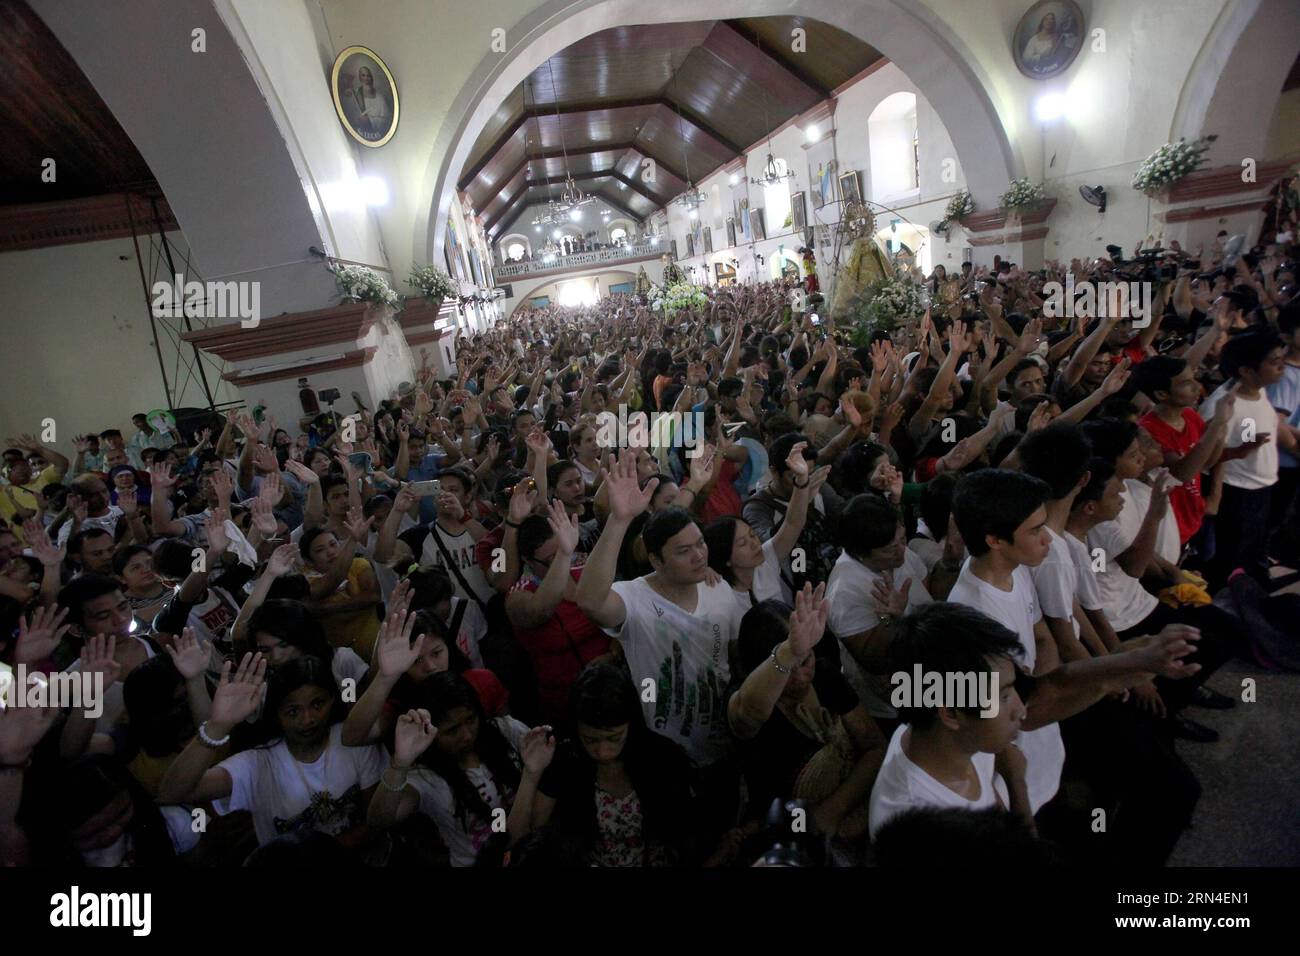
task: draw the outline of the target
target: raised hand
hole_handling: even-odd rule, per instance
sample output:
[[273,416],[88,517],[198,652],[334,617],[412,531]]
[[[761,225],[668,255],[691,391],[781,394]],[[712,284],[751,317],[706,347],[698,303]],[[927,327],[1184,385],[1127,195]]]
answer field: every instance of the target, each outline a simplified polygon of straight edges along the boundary
[[33,613],[30,623],[21,615],[18,620],[18,633],[14,653],[14,662],[30,664],[43,660],[51,654],[71,627],[63,623],[69,613],[67,608],[49,608],[41,607]]
[[177,478],[172,473],[171,466],[164,462],[156,462],[149,469],[151,487],[164,493],[177,484]]
[[580,531],[577,515],[568,515],[562,503],[557,499],[553,499],[548,506],[548,521],[556,538],[557,544],[556,558],[561,555],[570,556],[576,551],[580,540]]
[[[647,508],[659,483],[659,478],[651,478],[642,490],[637,476],[636,457],[633,449],[623,448],[611,466],[605,485],[609,490],[609,502],[612,517],[622,521],[630,521]],[[691,461],[693,470],[698,458]]]
[[538,491],[531,479],[523,478],[514,486],[508,505],[508,519],[512,522],[518,524],[533,513],[538,495]]
[[1123,357],[1107,375],[1100,387],[1103,394],[1109,396],[1116,394],[1123,388],[1130,376],[1131,360],[1127,357]]
[[901,587],[896,589],[893,584],[893,572],[886,571],[879,576],[873,584],[872,593],[872,601],[875,609],[878,614],[896,618],[901,616],[906,612],[908,605],[908,595],[912,582],[911,578],[905,579]]
[[232,661],[225,661],[218,686],[213,696],[209,717],[207,723],[209,736],[224,737],[232,729],[256,712],[262,701],[262,686],[266,679],[267,663],[261,654],[245,653],[232,678]]
[[718,461],[718,451],[716,447],[710,444],[706,444],[698,450],[696,457],[690,459],[690,484],[695,485],[698,490],[702,490],[712,481]]
[[191,628],[186,627],[178,638],[173,643],[164,645],[177,670],[187,681],[195,678],[204,673],[210,656],[207,646],[200,642]]
[[1051,422],[1052,418],[1050,406],[1051,402],[1043,401],[1033,411],[1028,420],[1026,430],[1026,434],[1031,433],[1045,427]]
[[795,595],[795,607],[790,617],[787,642],[797,662],[803,661],[823,637],[830,609],[829,604],[825,599],[825,583],[820,584],[814,589],[811,583],[805,583],[803,589]]
[[549,724],[529,729],[522,737],[520,743],[520,753],[525,770],[535,775],[541,774],[552,762],[556,749],[557,742]]
[[902,401],[895,401],[886,406],[881,416],[880,429],[879,434],[883,437],[891,436],[904,417],[905,411]]
[[34,556],[46,567],[56,567],[64,561],[65,552],[53,544],[43,526],[35,519],[29,519],[23,523],[24,536],[29,548]]
[[275,578],[282,577],[296,570],[300,555],[297,544],[287,543],[277,547],[271,554],[267,562],[266,572]]
[[[31,758],[32,752],[54,724],[60,713],[57,707],[24,707],[0,708],[0,765],[22,766]],[[29,675],[28,681],[38,680],[37,675]],[[16,688],[16,692],[25,692],[25,688]]]
[[306,485],[319,484],[320,477],[317,473],[300,461],[296,460],[288,460],[285,465],[285,470]]
[[110,686],[120,678],[121,666],[115,657],[116,645],[116,636],[102,634],[90,637],[86,640],[81,653],[81,671],[86,674],[102,674],[104,687]]
[[854,428],[861,428],[863,420],[860,412],[854,404],[849,398],[847,394],[841,396],[840,401],[840,410],[842,411],[845,421]]
[[360,510],[355,508],[350,508],[347,512],[347,519],[344,523],[345,528],[352,539],[359,544],[367,541],[374,517],[365,518]]
[[[77,524],[82,524],[88,519],[88,505],[81,495],[74,493],[69,493],[66,498],[67,506]],[[7,487],[5,492],[9,493]]]
[[79,454],[89,452],[91,444],[89,436],[83,435],[76,435],[73,440],[75,449]]
[[265,502],[268,508],[274,508],[282,500],[284,493],[284,483],[280,472],[278,468],[269,472],[261,477],[257,499]]
[[253,454],[253,460],[256,468],[265,474],[278,474],[280,466],[273,450],[265,444],[258,444]]
[[1201,669],[1200,663],[1188,663],[1183,660],[1196,650],[1196,644],[1200,639],[1200,632],[1197,628],[1180,624],[1170,624],[1136,652],[1140,657],[1143,669],[1169,678],[1176,679],[1192,676]]
[[223,509],[214,507],[205,518],[205,527],[209,549],[217,554],[225,553],[229,545],[229,538],[225,526],[229,514]]
[[453,521],[461,521],[465,516],[465,509],[463,504],[457,496],[449,491],[440,491],[436,497],[437,508]]
[[257,529],[264,539],[273,537],[278,527],[277,519],[268,500],[259,497],[251,500],[250,505],[253,526]]
[[540,459],[544,459],[549,453],[552,447],[552,442],[540,425],[535,425],[529,432],[525,438],[525,444],[529,451]]
[[804,452],[808,445],[808,442],[799,442],[792,447],[789,455],[786,460],[785,464],[795,480],[801,484],[808,479],[811,467],[809,462],[804,456]]
[[401,768],[409,768],[415,761],[433,742],[437,734],[436,726],[432,723],[430,713],[424,709],[412,709],[398,719],[395,729],[394,750],[392,762],[394,766]]
[[410,597],[409,592],[402,602],[394,602],[381,625],[376,639],[375,656],[381,675],[395,681],[418,660],[428,638],[427,634],[420,634],[412,644],[411,636],[416,622],[416,614],[409,611]]

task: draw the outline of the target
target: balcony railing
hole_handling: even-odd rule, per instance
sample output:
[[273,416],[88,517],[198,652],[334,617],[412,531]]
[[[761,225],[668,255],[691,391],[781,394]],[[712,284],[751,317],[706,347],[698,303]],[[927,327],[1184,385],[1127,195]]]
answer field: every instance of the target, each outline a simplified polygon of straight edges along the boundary
[[577,269],[630,259],[659,255],[670,250],[670,246],[661,241],[657,243],[646,240],[599,250],[573,253],[568,255],[556,255],[548,259],[539,257],[526,261],[495,264],[493,269],[494,277],[499,280],[535,273],[565,269]]

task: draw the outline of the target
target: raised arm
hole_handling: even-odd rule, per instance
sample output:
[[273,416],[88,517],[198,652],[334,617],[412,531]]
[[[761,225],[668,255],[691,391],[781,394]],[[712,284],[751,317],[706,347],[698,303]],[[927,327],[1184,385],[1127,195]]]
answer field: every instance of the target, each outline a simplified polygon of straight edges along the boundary
[[620,595],[613,589],[618,557],[625,535],[633,519],[647,508],[659,483],[658,477],[650,479],[644,490],[639,487],[636,468],[636,457],[633,449],[623,448],[613,466],[608,479],[611,515],[586,563],[577,589],[576,602],[586,615],[598,625],[608,628],[621,627],[626,616],[626,607]]

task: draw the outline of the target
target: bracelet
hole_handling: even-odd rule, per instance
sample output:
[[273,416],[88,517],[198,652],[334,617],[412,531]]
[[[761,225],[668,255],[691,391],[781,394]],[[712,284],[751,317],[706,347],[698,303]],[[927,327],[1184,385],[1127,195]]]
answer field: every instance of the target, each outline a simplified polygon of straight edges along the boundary
[[801,485],[797,480],[792,481],[794,487],[800,489],[808,487],[809,483],[809,479],[805,479]]
[[521,527],[521,523],[513,522],[507,519],[508,520],[503,521],[503,525],[508,528],[513,529],[518,529]]
[[777,657],[777,650],[781,645],[779,644],[774,646],[771,654],[771,658],[773,665],[778,672],[787,676],[791,674],[791,669],[781,665]]
[[[407,776],[409,772],[409,768],[400,768],[390,765],[381,776],[379,780],[380,785],[385,789],[391,792],[396,792],[400,793],[406,786]],[[389,772],[396,770],[400,775],[400,783],[395,786],[389,784],[386,779]]]
[[207,721],[203,721],[197,728],[197,736],[201,743],[207,747],[215,749],[223,746],[230,741],[231,737],[230,733],[218,740],[210,737],[207,733]]

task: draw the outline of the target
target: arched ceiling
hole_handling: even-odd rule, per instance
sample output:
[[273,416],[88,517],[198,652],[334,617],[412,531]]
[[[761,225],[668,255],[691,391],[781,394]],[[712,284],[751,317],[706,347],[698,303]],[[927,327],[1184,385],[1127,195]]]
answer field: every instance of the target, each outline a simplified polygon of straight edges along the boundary
[[[491,239],[504,234],[523,210],[558,193],[565,179],[565,157],[578,186],[641,220],[713,171],[880,60],[881,53],[837,28],[803,17],[768,17],[618,27],[598,32],[566,48],[539,67],[506,97],[476,142],[458,184],[487,226]],[[806,31],[806,47],[817,56],[791,50],[795,28]],[[657,172],[652,183],[642,178],[644,160],[653,159]]]

